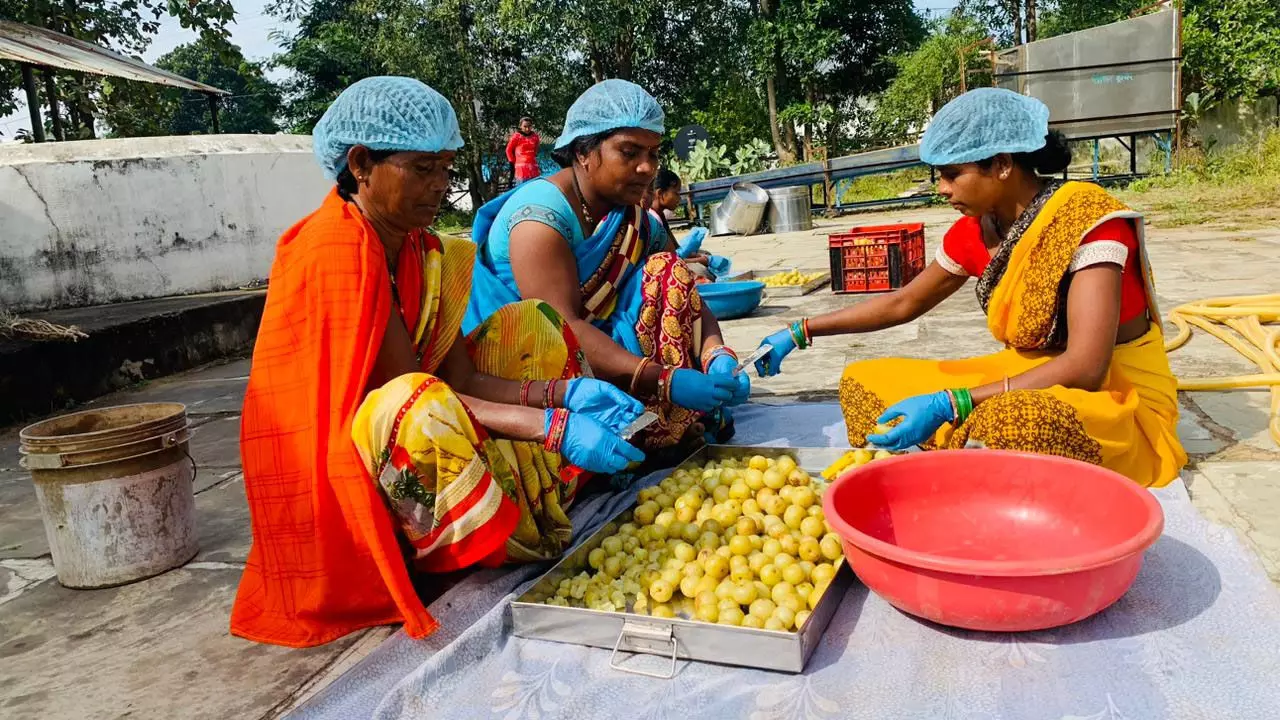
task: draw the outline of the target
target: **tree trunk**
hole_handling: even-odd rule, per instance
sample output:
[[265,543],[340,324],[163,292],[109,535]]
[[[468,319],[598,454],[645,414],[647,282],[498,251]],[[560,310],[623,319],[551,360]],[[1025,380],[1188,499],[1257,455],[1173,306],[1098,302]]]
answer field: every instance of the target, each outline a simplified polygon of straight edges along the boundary
[[[812,118],[803,125],[804,138],[803,139],[803,157],[806,162],[813,160],[813,136],[815,129]],[[816,96],[813,88],[812,81],[805,82],[805,92],[806,100],[812,112],[816,112],[817,108]]]
[[1026,0],[1025,18],[1027,41],[1034,42],[1037,38],[1037,4],[1036,0]]
[[616,58],[616,78],[630,81],[633,80],[634,64],[634,41],[630,39],[631,35],[624,35],[624,40],[618,42],[615,48]]
[[772,142],[780,163],[787,164],[794,162],[794,144],[785,142],[780,130],[777,107],[776,79],[771,75],[766,78],[766,87],[769,119]]
[[[795,147],[794,130],[789,138],[783,136],[778,120],[778,95],[777,80],[780,75],[781,65],[781,50],[774,44],[770,71],[766,76],[766,89],[771,136],[779,163],[785,165],[795,162]],[[762,17],[771,20],[776,9],[775,0],[760,0],[759,7]]]
[[[460,122],[464,140],[464,153],[466,160],[469,193],[474,211],[492,197],[490,184],[485,181],[483,175],[484,150],[486,145],[478,110],[475,100],[476,96],[468,49],[469,32],[473,17],[469,7],[463,3],[456,28],[457,36],[455,40],[456,49],[461,60],[458,70],[461,81],[461,93],[454,101],[455,110],[460,109]],[[496,172],[491,181],[497,182]]]
[[59,107],[59,99],[54,75],[52,70],[46,69],[43,73],[54,138],[59,141],[65,141],[66,137]]
[[1023,44],[1022,4],[1021,0],[1009,0],[1010,11],[1013,33],[1013,43],[1015,46]]
[[603,82],[607,77],[599,52],[594,47],[589,50],[590,54],[590,67],[594,83]]

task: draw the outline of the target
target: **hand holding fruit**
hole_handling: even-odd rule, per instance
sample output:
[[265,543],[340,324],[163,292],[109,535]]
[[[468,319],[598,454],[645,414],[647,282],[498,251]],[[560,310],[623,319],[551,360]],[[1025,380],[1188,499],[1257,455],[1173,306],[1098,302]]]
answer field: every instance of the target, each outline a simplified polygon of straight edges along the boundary
[[876,422],[885,424],[902,417],[901,423],[886,432],[867,436],[867,441],[879,447],[894,451],[901,451],[928,441],[942,425],[955,419],[955,411],[953,407],[950,393],[945,390],[935,393],[911,397],[894,404]]

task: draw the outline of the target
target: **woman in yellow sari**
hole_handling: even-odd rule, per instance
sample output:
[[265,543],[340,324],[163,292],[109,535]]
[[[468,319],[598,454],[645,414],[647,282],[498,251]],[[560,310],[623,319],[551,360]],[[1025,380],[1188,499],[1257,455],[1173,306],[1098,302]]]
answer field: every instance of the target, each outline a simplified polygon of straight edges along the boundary
[[336,186],[318,210],[287,231],[279,241],[246,394],[241,439],[245,485],[252,517],[253,541],[232,614],[232,633],[258,641],[294,646],[317,645],[366,626],[403,622],[410,637],[422,637],[437,627],[416,590],[440,591],[439,575],[415,585],[410,571],[435,575],[473,566],[554,558],[568,545],[572,528],[565,511],[582,481],[581,471],[616,473],[645,456],[618,436],[644,410],[639,402],[606,383],[593,379],[575,338],[557,312],[537,300],[504,306],[464,338],[459,332],[470,291],[475,245],[435,234],[430,228],[449,184],[452,159],[462,142],[450,103],[429,87],[410,78],[374,77],[356,83],[341,94],[314,129],[315,156]]
[[807,347],[816,337],[880,330],[914,320],[960,289],[970,276],[978,278],[976,290],[991,332],[1007,349],[986,357],[949,361],[885,359],[852,363],[845,371],[839,389],[850,442],[901,450],[914,445],[944,448],[987,447],[1058,455],[1106,466],[1147,487],[1171,483],[1188,459],[1177,438],[1176,381],[1170,370],[1143,241],[1143,218],[1094,184],[1053,181],[1041,176],[1061,173],[1070,163],[1070,150],[1061,136],[1048,130],[1048,110],[1039,100],[988,87],[960,96],[937,113],[921,141],[921,158],[939,170],[938,193],[965,216],[949,230],[933,264],[904,288],[839,311],[797,322],[765,339],[775,350],[757,365],[762,375],[775,374],[789,351]]

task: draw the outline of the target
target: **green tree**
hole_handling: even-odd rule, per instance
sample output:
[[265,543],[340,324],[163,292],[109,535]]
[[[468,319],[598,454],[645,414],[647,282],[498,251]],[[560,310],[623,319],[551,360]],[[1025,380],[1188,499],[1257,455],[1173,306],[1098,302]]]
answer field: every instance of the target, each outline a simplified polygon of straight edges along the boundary
[[1043,39],[1116,22],[1131,17],[1133,13],[1150,5],[1150,0],[1057,0],[1047,3],[1040,28],[1039,39]]
[[441,0],[429,4],[408,0],[366,0],[358,9],[377,22],[370,50],[388,73],[420,78],[450,99],[457,113],[465,145],[458,159],[459,172],[465,177],[474,207],[492,197],[505,160],[502,151],[506,138],[523,113],[542,118],[542,129],[553,131],[574,97],[591,82],[582,63],[564,53],[548,29],[534,28],[514,17],[509,0]]
[[284,50],[272,60],[272,65],[292,71],[281,84],[285,99],[282,116],[286,127],[294,132],[308,134],[337,95],[351,84],[366,77],[388,73],[386,67],[374,51],[375,33],[371,18],[354,0],[316,0],[304,3],[285,0],[268,6],[268,11],[279,17],[296,22],[299,28],[291,35],[279,38]]
[[[276,133],[279,129],[275,120],[281,106],[280,89],[265,78],[261,64],[246,60],[238,47],[201,40],[180,46],[158,59],[155,66],[182,76],[228,91],[229,95],[219,100],[220,131],[226,133]],[[201,94],[141,83],[112,79],[104,83],[103,96],[110,101],[104,104],[103,120],[117,137],[148,135],[185,135],[209,132],[211,122],[207,98]]]
[[[235,15],[231,0],[124,0],[120,2],[84,2],[80,0],[0,0],[0,18],[22,22],[54,30],[126,55],[138,56],[148,47],[166,15],[177,19],[182,27],[199,31],[202,37],[213,43],[225,43],[228,33],[227,25]],[[95,118],[104,99],[102,94],[103,82],[100,76],[58,71],[56,87],[61,101],[66,104],[66,122],[69,137],[95,137]],[[0,112],[13,112],[21,86],[20,68],[14,63],[2,63],[0,67]]]
[[830,148],[838,144],[846,125],[842,120],[859,99],[884,89],[895,71],[890,58],[915,46],[925,35],[925,27],[909,0],[793,0],[789,2],[763,1],[752,34],[756,71],[764,76],[774,144],[780,160],[785,162],[797,156],[797,136],[803,137],[805,158],[809,156],[813,139],[819,139]]
[[944,104],[960,93],[960,54],[963,49],[970,48],[966,58],[966,70],[984,67],[980,51],[975,45],[986,36],[986,29],[975,19],[959,14],[955,14],[948,18],[935,21],[930,35],[916,50],[893,58],[898,72],[886,90],[876,98],[872,130],[874,138],[881,143],[907,141],[921,130],[930,117]]
[[1263,95],[1276,95],[1280,88],[1280,8],[1274,0],[1188,0],[1183,26],[1184,92],[1196,92],[1207,105],[1229,99],[1248,99]]

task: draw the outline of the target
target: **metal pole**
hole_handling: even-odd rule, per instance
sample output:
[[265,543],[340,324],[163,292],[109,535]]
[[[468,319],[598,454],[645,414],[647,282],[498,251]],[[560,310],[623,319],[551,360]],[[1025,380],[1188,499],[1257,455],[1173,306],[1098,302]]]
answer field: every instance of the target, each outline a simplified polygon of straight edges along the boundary
[[57,141],[66,141],[66,136],[60,115],[59,102],[54,74],[51,69],[46,68],[43,72],[54,136]]
[[40,111],[40,103],[35,82],[33,65],[23,63],[21,67],[22,78],[32,125],[32,135],[36,143],[41,143],[46,141],[42,117]]
[[1137,135],[1130,135],[1130,165],[1131,175],[1137,175],[1137,157],[1136,153],[1137,145]]
[[[1173,148],[1182,147],[1182,125],[1181,110],[1183,106],[1182,87],[1182,63],[1180,59],[1174,64],[1175,76],[1175,85],[1174,89],[1176,109],[1174,117],[1174,130],[1171,143]],[[1176,56],[1181,58],[1183,52],[1182,29],[1182,0],[1176,0],[1174,4],[1175,18],[1175,26]],[[1173,161],[1171,155],[1169,161]]]
[[206,97],[208,97],[211,119],[212,134],[220,134],[220,126],[218,112],[218,95],[210,94]]
[[834,190],[832,181],[831,164],[827,150],[824,146],[822,150],[824,174],[823,192],[824,206],[824,215],[827,217],[835,217],[836,213],[832,201],[834,194]]
[[1100,139],[1093,139],[1093,180],[1097,182],[1100,172]]

